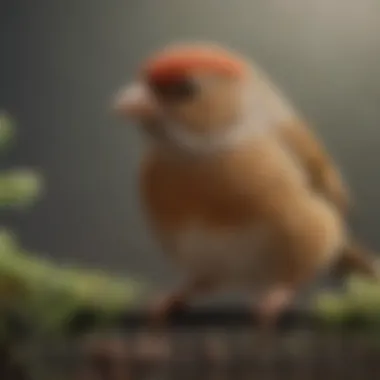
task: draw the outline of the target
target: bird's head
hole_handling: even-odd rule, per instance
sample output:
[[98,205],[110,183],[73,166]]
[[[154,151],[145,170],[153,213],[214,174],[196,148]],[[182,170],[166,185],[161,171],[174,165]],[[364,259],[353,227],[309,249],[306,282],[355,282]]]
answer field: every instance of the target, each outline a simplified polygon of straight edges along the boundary
[[230,145],[255,131],[255,121],[259,130],[265,122],[266,111],[263,96],[256,73],[248,62],[237,54],[216,45],[206,44],[188,44],[168,47],[149,58],[142,66],[136,81],[120,92],[116,101],[115,108],[122,117],[131,119],[143,126],[156,140],[189,150],[198,151],[210,151],[216,148]]

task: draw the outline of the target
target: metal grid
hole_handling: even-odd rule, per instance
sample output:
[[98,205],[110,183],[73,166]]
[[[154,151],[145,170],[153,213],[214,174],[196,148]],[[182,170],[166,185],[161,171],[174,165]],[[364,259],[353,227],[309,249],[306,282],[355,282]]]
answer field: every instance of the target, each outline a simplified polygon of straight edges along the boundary
[[[330,329],[311,316],[298,313],[290,313],[284,317],[271,338],[263,342],[248,313],[228,310],[205,310],[173,316],[164,330],[156,331],[148,329],[146,316],[140,313],[129,314],[116,324],[119,329],[93,332],[87,319],[82,320],[80,331],[69,339],[49,339],[13,347],[13,360],[23,364],[23,370],[13,365],[13,374],[8,362],[8,372],[0,373],[0,379],[9,380],[122,380],[147,379],[151,380],[182,379],[210,379],[214,380],[245,379],[281,380],[289,379],[380,380],[380,334],[354,323]],[[83,327],[89,328],[84,332]]]

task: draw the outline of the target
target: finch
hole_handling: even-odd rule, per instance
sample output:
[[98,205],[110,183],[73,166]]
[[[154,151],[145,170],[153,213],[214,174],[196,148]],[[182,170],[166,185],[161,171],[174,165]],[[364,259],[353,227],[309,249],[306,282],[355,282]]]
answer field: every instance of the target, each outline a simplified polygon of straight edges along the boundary
[[234,288],[250,292],[263,324],[274,321],[294,300],[298,293],[321,273],[335,266],[378,278],[371,256],[352,239],[345,222],[348,205],[347,189],[337,168],[311,129],[257,65],[236,52],[215,44],[195,43],[168,46],[145,60],[132,83],[120,91],[115,102],[115,109],[121,117],[136,122],[147,137],[147,147],[140,171],[140,185],[142,202],[153,232],[171,261],[184,275],[183,285],[164,297],[155,308],[155,315],[162,318],[175,307],[184,305],[194,297]]

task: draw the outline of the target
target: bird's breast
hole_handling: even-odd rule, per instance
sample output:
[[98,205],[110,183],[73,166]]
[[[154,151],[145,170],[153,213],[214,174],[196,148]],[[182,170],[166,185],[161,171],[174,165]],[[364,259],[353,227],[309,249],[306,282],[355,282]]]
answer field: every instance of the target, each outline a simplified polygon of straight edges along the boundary
[[270,241],[270,232],[267,226],[262,225],[244,226],[237,226],[233,228],[225,228],[213,229],[209,226],[203,226],[200,224],[194,224],[174,232],[168,237],[171,241],[174,253],[174,260],[187,274],[197,276],[214,277],[218,280],[237,284],[244,283],[250,283],[261,281],[260,277],[265,271],[266,262],[268,258],[267,253]]
[[[270,147],[275,153],[264,155],[260,144],[256,150],[247,149],[212,159],[189,164],[163,158],[156,152],[148,156],[141,173],[141,187],[143,204],[149,221],[159,239],[164,243],[163,249],[189,274],[217,276],[231,282],[252,281],[270,273],[273,263],[268,263],[274,256],[273,249],[275,232],[273,218],[267,216],[273,212],[277,217],[280,207],[290,205],[288,182],[284,179],[282,167],[283,155],[276,156],[277,149]],[[277,170],[277,162],[280,162],[280,170]]]

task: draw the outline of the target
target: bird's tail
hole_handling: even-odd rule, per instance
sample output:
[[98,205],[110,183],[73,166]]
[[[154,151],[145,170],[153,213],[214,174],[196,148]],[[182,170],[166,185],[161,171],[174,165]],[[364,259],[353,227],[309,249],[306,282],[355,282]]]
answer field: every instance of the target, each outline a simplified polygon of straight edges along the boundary
[[375,258],[379,257],[379,256],[355,241],[351,241],[343,250],[341,255],[336,264],[335,269],[339,274],[346,275],[358,275],[373,279],[380,282],[380,266],[379,261]]

